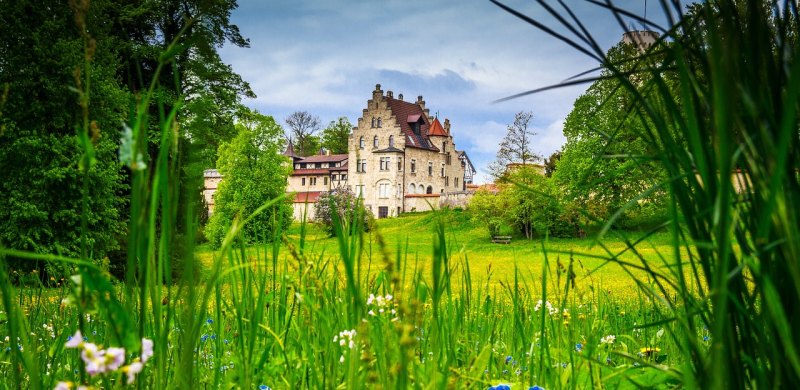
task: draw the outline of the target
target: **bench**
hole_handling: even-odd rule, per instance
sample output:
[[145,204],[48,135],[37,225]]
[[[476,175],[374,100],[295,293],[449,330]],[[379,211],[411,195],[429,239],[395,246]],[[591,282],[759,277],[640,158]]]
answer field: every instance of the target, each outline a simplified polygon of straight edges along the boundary
[[494,243],[510,244],[511,242],[511,236],[493,236],[491,242]]

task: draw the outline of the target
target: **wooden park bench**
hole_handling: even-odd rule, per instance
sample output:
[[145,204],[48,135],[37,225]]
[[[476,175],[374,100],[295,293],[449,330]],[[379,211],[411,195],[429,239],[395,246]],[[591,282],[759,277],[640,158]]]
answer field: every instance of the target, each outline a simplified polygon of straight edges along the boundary
[[511,242],[511,236],[493,236],[491,241],[494,243],[510,244]]

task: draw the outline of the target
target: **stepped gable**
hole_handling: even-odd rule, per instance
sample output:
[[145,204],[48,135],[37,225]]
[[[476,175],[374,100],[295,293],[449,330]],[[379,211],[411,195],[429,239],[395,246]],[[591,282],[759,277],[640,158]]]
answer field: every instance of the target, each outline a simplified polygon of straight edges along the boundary
[[428,136],[442,136],[446,137],[448,136],[440,122],[439,123],[438,118],[435,118],[431,124],[428,130]]
[[[402,101],[387,95],[386,99],[387,103],[402,131],[406,138],[406,147],[411,147],[435,151],[440,151],[428,140],[428,131],[431,124],[430,123],[422,108],[418,104]],[[420,120],[420,130],[419,134],[415,134],[409,123],[413,123]]]

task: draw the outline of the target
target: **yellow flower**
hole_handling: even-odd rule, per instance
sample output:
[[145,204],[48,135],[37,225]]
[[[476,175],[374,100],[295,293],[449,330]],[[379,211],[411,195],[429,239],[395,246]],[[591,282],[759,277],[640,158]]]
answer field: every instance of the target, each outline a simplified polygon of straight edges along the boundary
[[660,348],[656,347],[644,347],[642,348],[641,348],[639,354],[645,356],[649,356],[652,354],[656,354],[660,352]]

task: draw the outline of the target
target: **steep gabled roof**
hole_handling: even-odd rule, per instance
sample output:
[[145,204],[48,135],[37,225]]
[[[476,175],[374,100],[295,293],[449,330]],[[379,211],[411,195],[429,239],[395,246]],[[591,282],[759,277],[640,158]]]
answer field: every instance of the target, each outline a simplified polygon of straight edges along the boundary
[[283,153],[283,155],[294,159],[295,158],[302,158],[302,157],[296,154],[294,149],[292,140],[290,139],[287,146],[286,150]]
[[435,118],[431,124],[428,131],[428,136],[447,136],[446,132],[441,124],[438,120],[438,118]]
[[[407,102],[390,97],[386,97],[386,101],[402,131],[406,138],[406,147],[411,147],[435,151],[440,151],[428,140],[428,132],[430,125],[427,116],[418,104]],[[414,133],[410,124],[409,120],[420,122],[420,131],[419,135]]]

